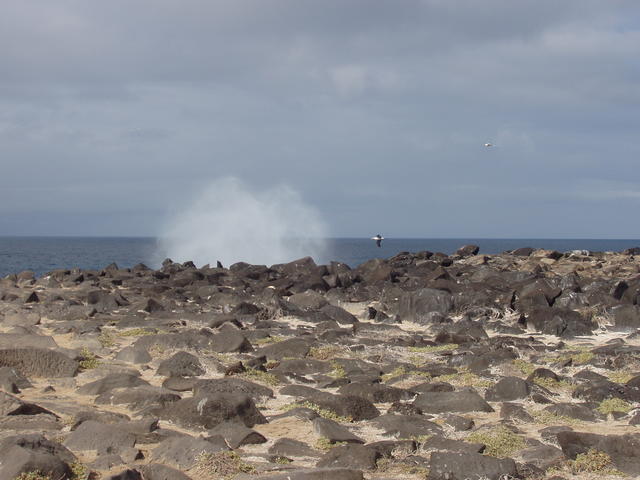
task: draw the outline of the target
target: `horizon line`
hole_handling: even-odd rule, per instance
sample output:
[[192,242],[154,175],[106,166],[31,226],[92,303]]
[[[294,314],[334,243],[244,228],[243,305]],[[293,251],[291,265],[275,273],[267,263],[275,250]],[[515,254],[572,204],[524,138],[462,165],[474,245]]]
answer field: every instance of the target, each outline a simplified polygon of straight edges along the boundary
[[[560,237],[556,236],[550,237],[535,237],[517,236],[511,237],[459,236],[436,236],[432,237],[412,236],[402,236],[390,237],[386,236],[384,241],[401,240],[619,240],[640,241],[640,237],[584,237],[574,236]],[[114,239],[159,239],[159,236],[139,235],[14,235],[0,234],[0,238],[73,238],[96,239],[103,239],[107,238]],[[311,237],[310,240],[343,240],[371,239],[367,234],[362,236],[342,236],[320,237]],[[304,237],[287,237],[287,239],[296,240]]]

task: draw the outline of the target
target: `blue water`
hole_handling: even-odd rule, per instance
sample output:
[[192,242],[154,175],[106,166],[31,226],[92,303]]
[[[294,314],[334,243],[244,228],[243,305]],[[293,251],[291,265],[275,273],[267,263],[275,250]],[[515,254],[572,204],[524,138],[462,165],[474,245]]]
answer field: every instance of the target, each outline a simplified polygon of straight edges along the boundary
[[[117,263],[120,267],[130,267],[138,263],[144,263],[152,267],[157,267],[156,242],[154,238],[98,237],[0,237],[0,277],[24,270],[32,270],[39,275],[55,269],[78,267],[84,269],[100,269],[113,262]],[[590,239],[390,239],[384,240],[381,248],[377,248],[374,241],[368,239],[339,238],[327,240],[327,248],[322,258],[316,258],[317,263],[327,263],[332,260],[340,261],[352,266],[356,266],[372,258],[386,258],[402,251],[416,252],[426,250],[451,254],[464,244],[479,244],[481,253],[492,254],[525,246],[558,250],[562,252],[577,249],[584,249],[594,251],[620,251],[627,248],[640,246],[640,240]]]

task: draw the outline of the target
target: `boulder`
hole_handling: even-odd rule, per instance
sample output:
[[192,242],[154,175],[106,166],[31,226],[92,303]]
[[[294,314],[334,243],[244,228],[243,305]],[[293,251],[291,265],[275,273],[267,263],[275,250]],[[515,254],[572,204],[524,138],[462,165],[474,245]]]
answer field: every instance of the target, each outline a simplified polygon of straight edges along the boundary
[[265,356],[270,359],[277,360],[281,360],[286,357],[295,358],[304,358],[309,352],[311,346],[307,340],[300,338],[292,338],[266,346],[261,349],[256,354],[260,356]]
[[315,433],[321,437],[326,438],[331,443],[336,443],[341,442],[362,444],[366,442],[352,433],[345,427],[332,420],[320,417],[313,419],[313,428]]
[[101,394],[95,399],[95,403],[99,405],[127,405],[133,409],[142,409],[142,408],[163,406],[176,401],[180,400],[181,397],[174,392],[163,388],[146,385],[123,388],[115,388]]
[[530,386],[526,381],[516,377],[503,377],[495,384],[488,388],[485,394],[485,400],[495,402],[502,401],[511,401],[527,397],[531,390]]
[[0,350],[0,367],[9,367],[13,368],[23,375],[28,377],[43,378],[72,377],[77,373],[79,366],[78,362],[70,358],[65,354],[52,350],[48,350],[36,348],[6,348]]
[[361,383],[358,382],[354,383],[350,383],[339,388],[338,393],[345,395],[349,395],[361,397],[373,403],[390,403],[403,400],[412,400],[416,394],[407,390],[402,389],[380,384]]
[[28,415],[49,414],[53,415],[53,413],[46,409],[35,404],[24,401],[13,395],[0,391],[0,416],[21,415]]
[[562,308],[535,308],[527,318],[527,326],[532,327],[544,334],[555,335],[561,337],[572,337],[578,335],[591,335],[596,325],[591,318],[588,318],[576,311]]
[[369,419],[377,417],[380,413],[373,403],[363,398],[349,395],[335,395],[308,387],[300,385],[289,385],[280,390],[280,394],[295,396],[306,400],[331,411],[341,416],[350,418],[354,421]]
[[136,375],[125,373],[112,373],[103,378],[86,384],[80,387],[76,392],[83,395],[99,395],[114,389],[117,388],[130,388],[144,385],[149,386],[150,384]]
[[138,467],[145,480],[190,480],[192,479],[180,471],[165,465],[157,463],[151,463],[146,465],[142,465]]
[[623,305],[614,306],[610,309],[610,313],[613,318],[614,328],[617,330],[634,330],[640,327],[640,306],[636,305],[628,305]]
[[259,384],[238,378],[229,377],[218,379],[203,379],[196,382],[193,387],[193,394],[196,396],[217,393],[223,393],[240,394],[248,396],[255,402],[260,402],[274,397],[274,390]]
[[450,293],[440,290],[428,288],[424,288],[414,292],[406,292],[399,298],[398,307],[398,314],[401,320],[419,323],[429,323],[431,320],[431,314],[435,312],[441,314],[446,315],[453,307],[453,299]]
[[480,247],[476,245],[468,244],[470,245],[464,245],[457,250],[455,254],[461,257],[473,256],[478,254]]
[[290,471],[281,474],[252,477],[256,480],[362,480],[364,479],[362,471],[350,468],[318,468],[314,469],[302,469]]
[[443,431],[441,426],[429,420],[424,415],[401,415],[385,414],[371,420],[370,423],[380,429],[384,430],[384,435],[400,439],[408,439],[438,434],[442,434]]
[[215,453],[230,450],[221,436],[207,440],[186,436],[177,436],[165,440],[154,449],[151,458],[153,461],[172,466],[182,470],[187,470],[195,466],[201,454]]
[[117,453],[122,449],[130,448],[135,446],[136,440],[134,435],[120,429],[117,425],[105,424],[97,422],[92,420],[88,420],[79,425],[76,430],[71,432],[64,442],[65,447],[73,451],[79,452],[95,450],[98,454],[107,453]]
[[615,467],[626,474],[636,476],[640,475],[640,434],[610,435],[600,435],[591,433],[567,431],[562,431],[557,434],[557,440],[565,456],[571,459],[575,459],[578,454],[585,453],[591,449],[607,453],[610,457]]
[[232,450],[244,445],[266,443],[267,439],[261,434],[239,423],[226,421],[219,424],[208,432],[209,436],[222,436]]
[[143,364],[148,363],[152,361],[152,357],[145,349],[141,348],[137,348],[133,346],[129,346],[124,348],[116,355],[115,359],[119,361],[136,364]]
[[276,440],[270,448],[269,446],[268,453],[271,455],[282,457],[318,457],[322,454],[305,443],[289,438],[284,437]]
[[425,413],[440,413],[463,412],[481,411],[486,412],[494,412],[493,408],[475,392],[471,391],[459,391],[457,392],[433,392],[420,394],[413,403]]
[[376,468],[377,463],[377,459],[381,457],[380,453],[373,449],[360,445],[343,445],[331,449],[317,462],[316,466],[320,468],[354,468],[364,470],[372,470]]
[[517,469],[514,460],[509,458],[500,459],[476,453],[442,452],[432,452],[430,458],[430,466],[428,480],[459,480],[476,479],[499,480],[508,476],[517,478]]
[[199,376],[204,374],[205,370],[196,356],[186,352],[182,351],[175,354],[171,357],[161,362],[156,372],[157,375],[171,377],[180,377]]
[[0,367],[0,390],[10,393],[20,393],[20,390],[26,388],[31,388],[32,386],[28,379],[19,373],[15,368],[7,367]]
[[243,424],[248,427],[252,427],[256,424],[268,423],[259,411],[251,398],[245,395],[237,393],[215,393],[201,393],[191,398],[184,399],[171,403],[156,411],[161,419],[168,420],[187,428],[211,429],[226,421],[235,421]]
[[66,448],[59,444],[49,441],[41,434],[7,436],[0,441],[0,480],[14,480],[22,474],[37,471],[52,478],[71,478],[72,473],[69,464],[76,462],[76,457]]

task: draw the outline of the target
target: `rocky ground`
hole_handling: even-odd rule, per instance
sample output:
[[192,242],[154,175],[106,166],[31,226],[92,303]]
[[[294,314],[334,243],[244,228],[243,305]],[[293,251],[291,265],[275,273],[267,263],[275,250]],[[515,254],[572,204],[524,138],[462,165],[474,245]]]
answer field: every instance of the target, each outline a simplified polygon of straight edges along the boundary
[[169,480],[246,479],[300,480],[411,479],[445,480],[516,478],[549,479],[639,477],[640,471],[640,351],[640,248],[618,253],[560,252],[526,249],[491,256],[477,255],[477,248],[467,245],[451,256],[427,252],[399,254],[387,260],[372,260],[354,269],[343,264],[317,265],[309,258],[270,267],[239,263],[226,268],[164,262],[162,269],[106,267],[103,271],[57,270],[38,278],[28,271],[0,279],[0,480],[123,479]]

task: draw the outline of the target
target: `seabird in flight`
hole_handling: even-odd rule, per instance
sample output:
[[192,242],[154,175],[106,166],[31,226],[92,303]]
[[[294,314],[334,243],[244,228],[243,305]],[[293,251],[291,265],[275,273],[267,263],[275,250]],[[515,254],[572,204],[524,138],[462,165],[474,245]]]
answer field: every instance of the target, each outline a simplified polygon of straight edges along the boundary
[[377,236],[371,238],[371,239],[376,241],[376,243],[377,247],[381,247],[381,243],[383,239],[384,241],[384,237],[383,237],[379,234],[377,234]]
[[485,142],[484,147],[492,147],[495,146],[491,143],[486,143]]

